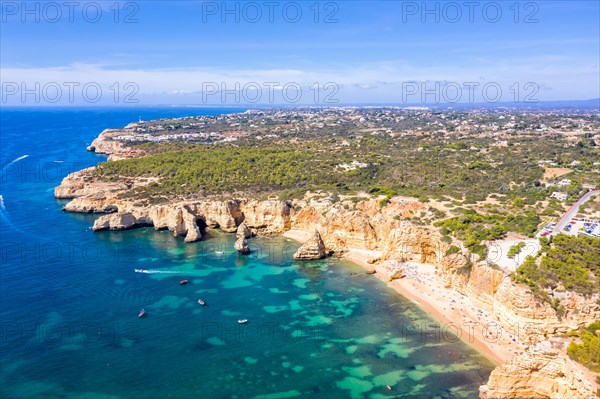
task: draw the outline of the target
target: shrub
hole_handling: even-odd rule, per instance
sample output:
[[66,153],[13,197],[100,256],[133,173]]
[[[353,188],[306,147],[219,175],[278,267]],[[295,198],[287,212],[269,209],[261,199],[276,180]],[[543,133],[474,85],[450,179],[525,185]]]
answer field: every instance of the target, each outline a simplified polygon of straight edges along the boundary
[[525,243],[524,242],[520,242],[510,247],[509,252],[508,250],[507,257],[512,259],[513,258],[518,254],[525,245]]

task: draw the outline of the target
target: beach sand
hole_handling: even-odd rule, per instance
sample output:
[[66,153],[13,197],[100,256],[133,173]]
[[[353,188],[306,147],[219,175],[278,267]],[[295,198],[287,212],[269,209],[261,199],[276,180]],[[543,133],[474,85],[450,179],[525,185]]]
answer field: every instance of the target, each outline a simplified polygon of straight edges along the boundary
[[[375,276],[385,282],[398,293],[413,302],[441,324],[442,336],[446,337],[450,334],[455,334],[462,340],[492,361],[496,365],[502,364],[515,354],[524,351],[524,346],[513,340],[513,336],[507,331],[501,328],[499,324],[491,314],[473,303],[469,298],[453,289],[444,287],[435,277],[435,266],[413,262],[408,262],[409,266],[406,277],[389,282],[383,275],[376,272]],[[372,269],[373,265],[368,264],[368,260],[381,256],[381,252],[361,249],[350,249],[344,256],[347,260],[362,266],[366,269]],[[310,237],[311,233],[299,230],[291,230],[284,233],[285,237],[301,242],[305,241]]]

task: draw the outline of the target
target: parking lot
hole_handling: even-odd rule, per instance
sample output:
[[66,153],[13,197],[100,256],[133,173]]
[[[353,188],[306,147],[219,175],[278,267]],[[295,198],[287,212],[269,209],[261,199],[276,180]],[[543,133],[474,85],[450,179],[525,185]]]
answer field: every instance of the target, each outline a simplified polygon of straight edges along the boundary
[[574,235],[590,235],[596,237],[600,237],[600,221],[597,220],[581,219],[574,218],[572,221],[563,228],[562,233]]

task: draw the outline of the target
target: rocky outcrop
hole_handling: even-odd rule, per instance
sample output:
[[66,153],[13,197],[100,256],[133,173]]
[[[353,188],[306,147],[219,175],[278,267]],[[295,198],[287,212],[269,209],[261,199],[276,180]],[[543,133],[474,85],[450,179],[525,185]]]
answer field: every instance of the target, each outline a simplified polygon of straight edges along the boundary
[[234,245],[234,249],[240,254],[245,255],[250,253],[251,252],[246,239],[243,237],[239,237],[236,241]]
[[189,205],[180,205],[175,207],[169,206],[154,206],[147,209],[136,209],[135,213],[137,214],[138,220],[143,220],[148,225],[152,225],[156,230],[167,229],[173,232],[174,236],[181,236],[185,237],[185,242],[192,242],[200,240],[203,236],[197,221],[198,217],[191,211]]
[[[291,205],[287,202],[274,200],[264,201],[243,199],[221,200],[175,200],[165,205],[146,205],[138,203],[133,199],[123,198],[120,194],[155,181],[151,179],[133,180],[129,182],[108,183],[101,181],[90,169],[68,175],[55,190],[55,197],[60,198],[68,198],[72,200],[62,208],[66,211],[92,213],[101,213],[114,212],[131,214],[136,221],[125,228],[132,228],[138,226],[152,226],[156,229],[168,229],[178,236],[184,236],[187,243],[201,239],[202,233],[199,223],[210,228],[218,228],[226,232],[236,232],[243,221],[242,231],[247,238],[255,232],[264,235],[274,235],[283,233],[291,227],[290,214]],[[112,226],[124,226],[114,219],[112,224],[107,217],[101,217],[97,225],[98,229],[117,229]]]
[[519,399],[523,398],[540,399],[590,399],[595,397],[591,386],[568,364],[570,360],[550,346],[548,342],[531,347],[521,354],[515,355],[506,363],[496,368],[491,374],[487,384],[480,387],[480,399]]
[[252,235],[252,233],[245,222],[242,222],[238,227],[236,232],[236,236],[239,238],[240,237],[246,238],[246,239],[251,237]]
[[399,220],[397,216],[408,216],[423,205],[413,200],[401,199],[394,198],[389,204],[382,208],[377,200],[367,199],[358,203],[354,209],[347,209],[347,205],[339,203],[330,204],[326,201],[322,203],[315,200],[307,201],[294,201],[293,208],[297,210],[292,214],[292,225],[294,229],[309,231],[318,229],[322,236],[328,250],[338,253],[343,253],[349,248],[373,250],[379,250],[383,252],[382,260],[389,259],[411,260],[438,265],[442,259],[449,245],[441,241],[441,236],[436,229],[426,226],[417,226],[408,221]]
[[497,319],[506,331],[514,331],[515,326],[520,326],[520,337],[522,342],[536,342],[550,336],[560,335],[587,325],[600,318],[600,306],[597,295],[586,298],[573,292],[564,293],[561,304],[564,308],[564,313],[559,317],[554,308],[548,303],[535,296],[527,286],[520,284],[515,284],[508,275],[498,268],[484,262],[473,262],[473,256],[466,254],[453,254],[443,257],[438,270],[438,276],[445,286],[456,290],[466,295],[481,308],[486,309]]
[[207,226],[213,228],[217,228],[230,233],[236,232],[238,226],[244,219],[244,215],[242,212],[240,205],[241,200],[212,201],[208,201],[196,201],[188,202],[188,205],[192,212],[199,217],[202,217]]
[[123,141],[118,140],[119,136],[127,135],[130,125],[122,129],[105,129],[87,148],[87,150],[100,154],[108,155],[108,160],[116,160],[142,156],[145,152],[135,147],[125,145]]
[[296,252],[293,257],[297,260],[315,260],[324,258],[327,254],[324,243],[319,232],[315,229],[313,236],[300,247]]
[[[534,297],[528,287],[515,285],[504,272],[475,258],[468,252],[446,255],[449,246],[434,227],[416,225],[407,220],[424,206],[413,199],[394,198],[383,208],[376,199],[366,199],[354,205],[326,200],[293,201],[240,199],[220,200],[174,198],[162,205],[141,204],[118,195],[128,190],[151,183],[150,179],[113,182],[104,182],[97,179],[90,169],[68,175],[55,191],[56,197],[73,199],[65,207],[65,211],[111,213],[100,217],[94,224],[93,230],[119,230],[141,226],[153,226],[157,229],[168,229],[188,242],[201,240],[204,226],[221,229],[239,235],[234,248],[241,253],[247,253],[249,249],[246,239],[253,233],[271,236],[292,229],[316,232],[294,255],[294,259],[321,259],[330,251],[340,254],[350,248],[376,250],[383,254],[372,266],[372,271],[386,275],[389,279],[402,278],[402,268],[387,267],[388,262],[411,260],[436,265],[436,275],[445,285],[466,295],[498,320],[505,330],[511,332],[518,325],[521,342],[533,343],[587,324],[600,318],[600,303],[597,296],[585,298],[569,292],[562,294],[560,301],[566,310],[560,319],[549,304]],[[496,370],[481,391],[484,398],[509,398],[526,397],[552,399],[566,397],[579,399],[578,380],[570,374],[568,359],[527,351]],[[125,149],[109,141],[108,132],[103,139],[93,145],[95,150],[128,156]],[[563,366],[566,361],[562,377],[555,371]]]
[[120,212],[118,213],[110,214],[102,216],[96,220],[92,228],[93,231],[112,230],[123,230],[130,229],[137,226],[138,222],[136,218],[131,213],[127,212]]
[[123,191],[128,189],[128,183],[124,181],[110,182],[99,181],[93,173],[94,167],[75,172],[68,175],[64,178],[60,185],[55,188],[54,193],[55,198],[64,199],[71,199],[81,197],[103,199],[107,199],[104,193],[111,192]]
[[270,200],[261,201],[257,200],[242,200],[240,203],[240,211],[243,215],[243,220],[248,227],[260,235],[267,236],[271,236],[280,234],[290,229],[291,227],[290,213],[291,209],[291,205],[288,201]]
[[182,206],[180,215],[181,219],[181,236],[185,231],[185,236],[184,241],[189,243],[201,240],[202,236],[200,229],[196,220],[196,216],[191,213],[188,208]]
[[375,266],[375,272],[383,276],[384,276],[384,280],[391,281],[396,279],[400,279],[405,277],[405,271],[403,265],[398,262],[394,261],[386,261]]

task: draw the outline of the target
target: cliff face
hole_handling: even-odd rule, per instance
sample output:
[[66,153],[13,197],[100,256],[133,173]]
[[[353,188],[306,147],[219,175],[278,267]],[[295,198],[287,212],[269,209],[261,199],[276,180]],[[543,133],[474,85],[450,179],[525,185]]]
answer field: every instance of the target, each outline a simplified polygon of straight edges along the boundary
[[298,209],[292,216],[292,228],[311,231],[317,229],[321,234],[328,249],[338,253],[343,253],[345,249],[352,248],[383,251],[383,259],[394,259],[411,260],[438,265],[449,245],[441,241],[441,236],[434,228],[423,226],[416,226],[410,222],[400,220],[394,216],[408,215],[415,209],[419,209],[422,205],[415,201],[396,198],[386,206],[382,208],[377,200],[367,199],[357,204],[356,209],[347,209],[344,204],[338,203],[324,205],[315,201],[294,201],[294,209]]
[[565,297],[561,302],[565,309],[564,313],[560,318],[550,304],[534,296],[527,286],[514,284],[510,278],[503,272],[484,262],[476,263],[469,262],[469,257],[458,253],[443,258],[439,269],[439,276],[446,286],[454,289],[468,296],[481,307],[491,312],[506,331],[514,331],[518,328],[520,340],[524,342],[536,342],[548,336],[563,334],[571,330],[588,325],[600,318],[600,306],[597,295],[587,298],[572,292],[565,293]]
[[110,183],[102,182],[95,177],[90,169],[68,175],[55,190],[55,197],[72,199],[64,208],[65,211],[102,213],[115,212],[98,217],[94,225],[93,230],[119,230],[141,226],[152,226],[156,229],[168,229],[176,236],[183,236],[188,243],[202,238],[202,227],[218,228],[227,232],[235,232],[243,221],[249,230],[264,235],[280,234],[291,227],[290,214],[291,204],[281,201],[262,201],[242,199],[220,201],[200,200],[181,200],[163,205],[139,206],[132,200],[119,198],[118,194],[134,187],[148,184],[151,180]]
[[125,127],[124,129],[106,129],[95,139],[93,141],[91,145],[87,147],[87,150],[101,154],[109,155],[108,160],[117,160],[135,157],[143,155],[142,151],[136,148],[124,145],[123,142],[115,139],[118,136],[126,134],[129,127]]
[[[432,264],[437,267],[437,277],[447,286],[463,293],[495,316],[506,331],[512,335],[517,327],[520,342],[536,342],[592,322],[600,317],[600,306],[595,298],[584,298],[568,292],[562,302],[566,310],[561,320],[550,305],[534,297],[526,287],[515,285],[505,273],[485,263],[472,262],[470,254],[444,255],[449,247],[434,227],[418,226],[402,219],[424,206],[413,200],[394,198],[383,209],[377,200],[366,199],[351,207],[347,203],[320,201],[293,201],[238,199],[224,201],[210,200],[179,200],[163,205],[140,206],[127,199],[118,198],[118,193],[139,185],[148,184],[148,180],[111,183],[97,181],[89,169],[68,176],[54,192],[58,198],[73,198],[65,207],[66,211],[85,212],[114,212],[98,217],[93,230],[117,230],[142,226],[152,226],[157,229],[167,229],[191,242],[201,239],[204,227],[218,228],[233,233],[243,224],[240,234],[242,239],[250,234],[275,235],[290,229],[309,231],[319,230],[325,250],[342,253],[349,248],[377,250],[383,254],[377,267],[383,267],[387,261],[410,260]],[[481,392],[482,398],[516,398],[524,397],[552,399],[585,397],[572,374],[570,362],[563,356],[554,357],[531,350],[514,358],[505,365],[496,369]],[[242,241],[238,248],[245,251]],[[390,272],[399,273],[393,267]]]
[[587,383],[565,357],[557,355],[556,348],[552,348],[548,341],[542,344],[533,346],[521,354],[516,355],[504,364],[498,367],[491,373],[488,383],[480,388],[480,399],[519,399],[523,398],[540,399],[590,399],[595,397],[591,384]]

